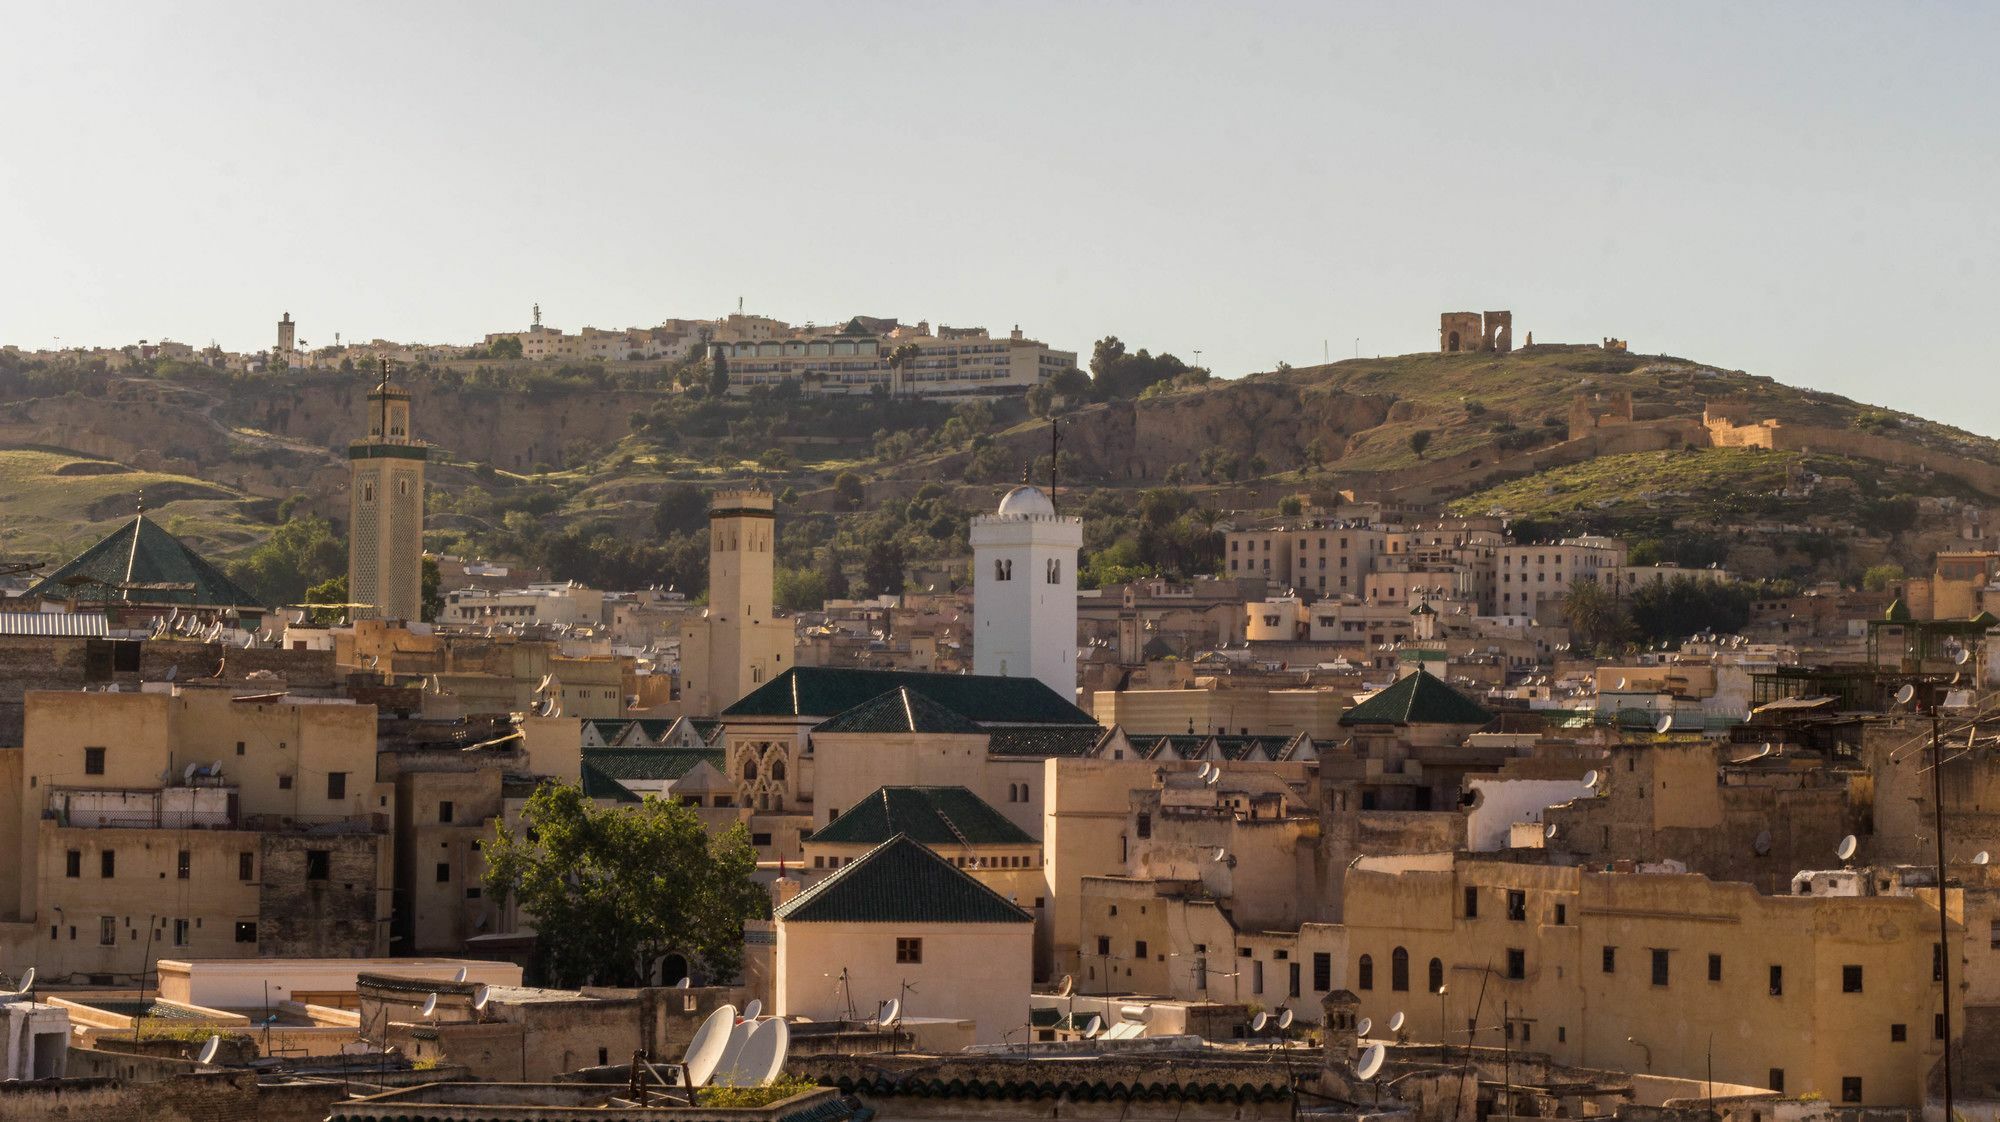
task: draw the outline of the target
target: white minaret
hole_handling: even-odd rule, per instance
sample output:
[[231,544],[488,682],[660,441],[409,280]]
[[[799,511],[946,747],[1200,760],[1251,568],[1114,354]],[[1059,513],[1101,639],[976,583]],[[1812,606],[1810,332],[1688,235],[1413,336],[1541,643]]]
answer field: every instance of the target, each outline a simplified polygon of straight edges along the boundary
[[1076,693],[1077,600],[1075,571],[1082,542],[1081,519],[1058,516],[1048,495],[1033,486],[1016,486],[1001,501],[996,513],[972,519],[969,538],[974,552],[975,673],[982,675],[1039,678],[1066,700],[1074,700]]

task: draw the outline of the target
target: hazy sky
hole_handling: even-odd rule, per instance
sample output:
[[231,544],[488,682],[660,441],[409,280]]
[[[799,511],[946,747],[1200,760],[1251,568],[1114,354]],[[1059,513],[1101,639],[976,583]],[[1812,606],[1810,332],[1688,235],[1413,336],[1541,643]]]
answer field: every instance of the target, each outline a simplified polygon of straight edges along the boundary
[[0,158],[0,341],[32,347],[161,338],[262,349],[287,309],[314,346],[342,338],[461,341],[525,324],[536,300],[551,325],[617,327],[745,309],[800,322],[862,313],[1024,331],[1080,353],[1104,333],[1236,373],[1353,354],[1435,349],[1438,311],[1513,309],[1517,340],[1595,341],[1603,337],[1899,406],[2000,436],[1995,319],[2000,310],[2000,6],[1780,4],[969,4],[8,4],[0,51],[5,156]]

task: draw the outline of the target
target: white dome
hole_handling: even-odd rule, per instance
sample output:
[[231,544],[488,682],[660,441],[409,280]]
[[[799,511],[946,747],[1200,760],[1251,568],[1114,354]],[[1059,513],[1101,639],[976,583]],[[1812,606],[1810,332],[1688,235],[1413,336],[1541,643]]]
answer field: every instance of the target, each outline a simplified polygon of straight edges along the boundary
[[1021,485],[1013,488],[1001,501],[997,510],[998,515],[1017,515],[1054,516],[1056,512],[1053,504],[1044,492],[1031,485]]

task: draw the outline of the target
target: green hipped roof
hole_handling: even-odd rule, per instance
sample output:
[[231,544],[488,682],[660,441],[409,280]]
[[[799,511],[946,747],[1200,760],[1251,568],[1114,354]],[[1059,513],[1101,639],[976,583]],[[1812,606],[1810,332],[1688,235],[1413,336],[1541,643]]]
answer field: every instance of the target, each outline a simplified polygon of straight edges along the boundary
[[900,834],[929,846],[1032,845],[1035,839],[974,793],[962,786],[923,787],[887,786],[877,789],[805,840],[813,844],[879,844]]
[[839,733],[886,733],[923,732],[968,735],[978,735],[984,731],[975,723],[905,686],[900,686],[880,696],[839,714],[816,726],[814,732]]
[[637,803],[643,801],[639,795],[627,788],[586,760],[581,766],[580,773],[581,788],[586,797],[625,803]]
[[1494,720],[1493,714],[1427,671],[1419,670],[1380,691],[1342,715],[1338,722],[1343,726],[1366,724],[1450,724],[1482,726]]
[[776,920],[792,923],[1032,923],[1030,915],[920,843],[900,833],[836,871],[775,910]]
[[613,780],[678,780],[705,761],[721,771],[725,765],[725,753],[719,749],[698,749],[671,747],[626,747],[604,748],[591,747],[583,749],[582,760]]
[[832,718],[902,687],[913,689],[932,701],[977,724],[1040,724],[1095,725],[1093,718],[1035,678],[960,675],[926,672],[827,667],[792,667],[723,710],[722,717]]
[[1018,758],[1079,757],[1088,755],[1105,736],[1106,730],[1098,725],[1078,726],[1046,725],[1022,727],[997,727],[989,730],[988,755]]
[[[142,513],[34,586],[27,595],[52,598],[73,598],[81,601],[261,608],[256,598]],[[157,585],[191,586],[178,588],[128,587]]]

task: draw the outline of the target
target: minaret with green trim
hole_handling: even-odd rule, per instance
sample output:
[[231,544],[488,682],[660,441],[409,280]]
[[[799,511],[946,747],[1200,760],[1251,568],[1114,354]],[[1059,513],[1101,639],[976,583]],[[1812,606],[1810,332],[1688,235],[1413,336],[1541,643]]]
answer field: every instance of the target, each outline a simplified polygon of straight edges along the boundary
[[410,393],[389,382],[385,361],[380,384],[369,394],[369,436],[350,445],[350,540],[348,582],[353,619],[419,620],[421,611],[423,508],[427,446],[412,439],[410,432]]

